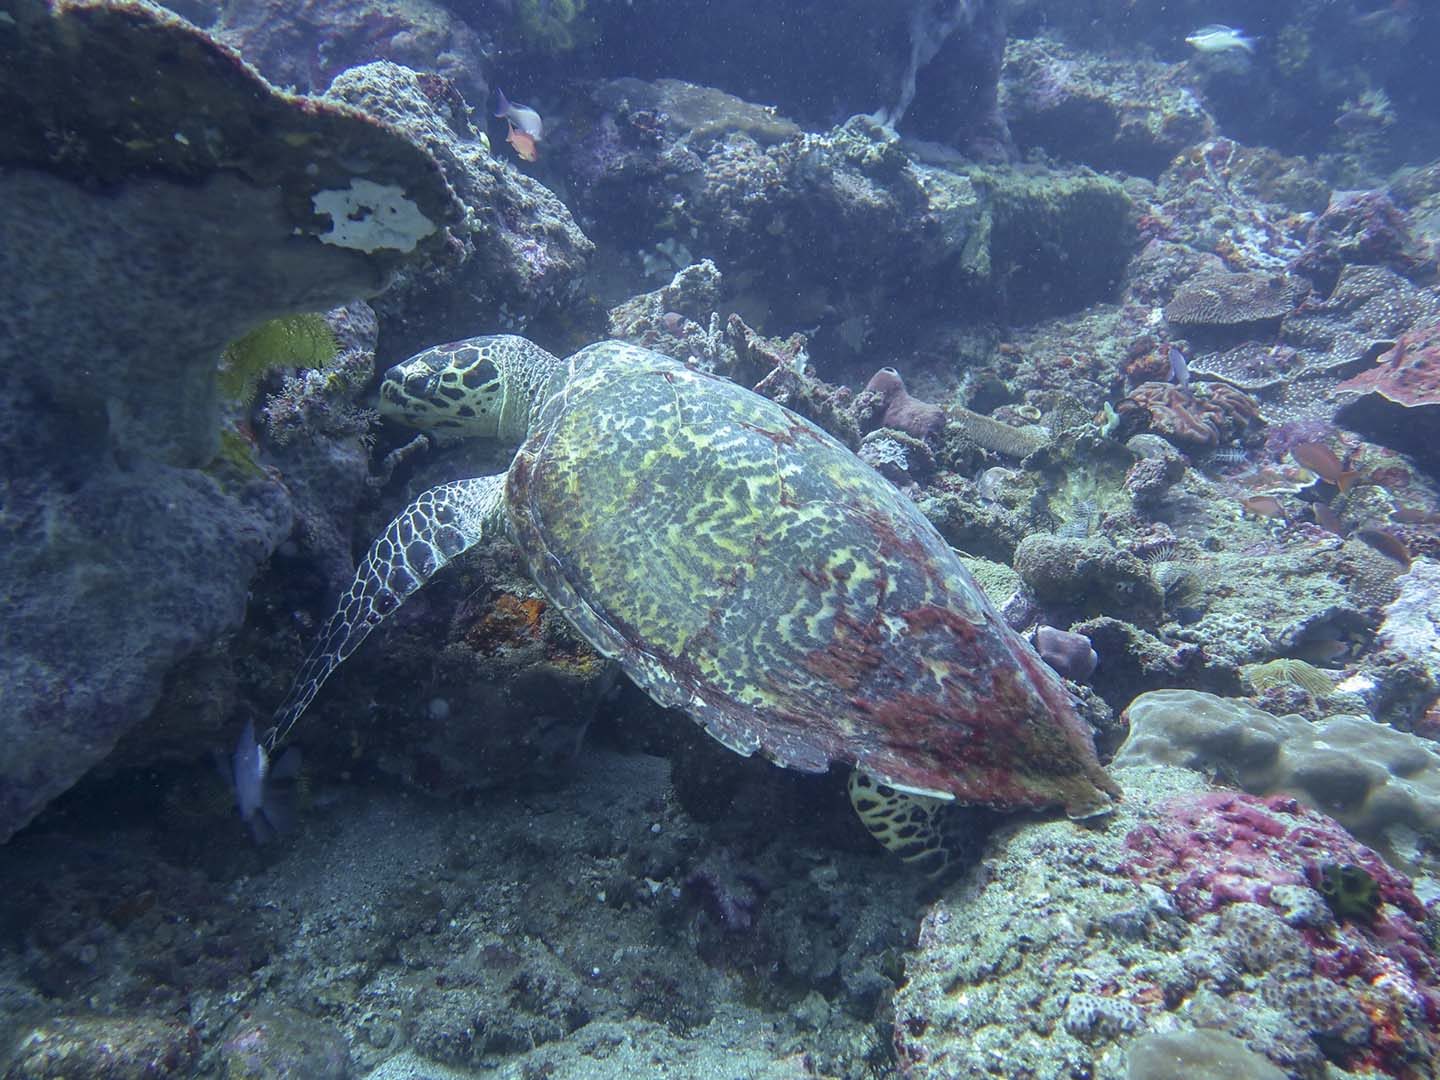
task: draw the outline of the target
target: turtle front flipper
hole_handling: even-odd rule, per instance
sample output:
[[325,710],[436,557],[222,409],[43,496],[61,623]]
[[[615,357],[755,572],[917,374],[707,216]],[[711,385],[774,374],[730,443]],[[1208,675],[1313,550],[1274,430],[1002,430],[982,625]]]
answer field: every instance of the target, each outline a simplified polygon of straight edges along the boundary
[[286,736],[333,670],[355,650],[368,634],[453,558],[504,527],[504,473],[443,484],[423,492],[390,523],[359,564],[354,581],[341,598],[299,672],[286,699],[276,713],[266,741],[271,749]]

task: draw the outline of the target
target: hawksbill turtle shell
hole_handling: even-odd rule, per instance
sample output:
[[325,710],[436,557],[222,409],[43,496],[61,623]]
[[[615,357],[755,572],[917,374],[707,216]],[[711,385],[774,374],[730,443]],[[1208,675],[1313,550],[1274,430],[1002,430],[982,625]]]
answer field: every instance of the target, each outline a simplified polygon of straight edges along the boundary
[[1075,817],[1103,811],[1119,791],[1098,763],[1090,737],[1061,681],[1004,622],[946,542],[907,497],[817,426],[748,390],[647,350],[607,341],[569,357],[506,477],[505,502],[512,534],[538,586],[597,650],[614,659],[660,704],[685,710],[722,743],[743,755],[758,751],[784,767],[818,772],[841,760],[902,791],[1006,808],[1061,805]]

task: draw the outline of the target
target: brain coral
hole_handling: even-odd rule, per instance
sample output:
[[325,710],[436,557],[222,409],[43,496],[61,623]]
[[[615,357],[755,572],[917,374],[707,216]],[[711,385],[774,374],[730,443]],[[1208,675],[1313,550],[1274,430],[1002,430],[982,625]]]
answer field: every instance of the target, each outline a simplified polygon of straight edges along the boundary
[[1275,717],[1245,702],[1191,690],[1161,690],[1139,695],[1126,710],[1131,733],[1117,755],[1116,764],[1168,764],[1219,774],[1254,794],[1289,793],[1330,815],[1397,865],[1413,867],[1417,856],[1415,837],[1440,845],[1440,753],[1425,739],[1358,716],[1340,715],[1313,724],[1298,716]]

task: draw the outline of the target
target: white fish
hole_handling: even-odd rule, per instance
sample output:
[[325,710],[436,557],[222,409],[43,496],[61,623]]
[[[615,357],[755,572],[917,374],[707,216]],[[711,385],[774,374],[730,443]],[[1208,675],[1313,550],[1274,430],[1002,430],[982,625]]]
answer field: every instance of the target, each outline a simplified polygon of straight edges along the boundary
[[1200,52],[1222,52],[1237,49],[1254,52],[1255,40],[1246,36],[1242,30],[1221,24],[1212,24],[1201,28],[1185,38],[1185,42]]
[[298,749],[291,748],[280,757],[272,770],[265,748],[256,741],[253,722],[247,720],[231,758],[230,779],[235,792],[237,807],[258,843],[263,843],[288,830],[293,821],[293,792],[276,787],[275,783],[295,779],[299,772],[300,756]]
[[496,89],[499,107],[494,115],[505,119],[516,128],[537,142],[543,138],[543,122],[538,112],[528,107],[510,102],[499,88]]

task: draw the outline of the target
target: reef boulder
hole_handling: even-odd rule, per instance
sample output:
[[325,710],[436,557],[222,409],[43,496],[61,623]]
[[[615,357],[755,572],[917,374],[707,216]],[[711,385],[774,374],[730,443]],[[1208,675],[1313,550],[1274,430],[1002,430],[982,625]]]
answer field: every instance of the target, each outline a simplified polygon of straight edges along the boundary
[[[147,2],[9,3],[0,50],[0,359],[7,376],[0,397],[0,600],[7,613],[0,630],[0,683],[7,689],[0,729],[0,842],[109,752],[121,734],[150,712],[173,665],[239,623],[252,575],[292,526],[289,498],[282,484],[253,465],[238,434],[222,456],[217,364],[226,344],[278,314],[322,310],[380,291],[396,270],[432,255],[462,211],[431,156],[395,130],[346,106],[282,94],[201,30]],[[115,86],[145,86],[144,94],[116,94]]]
[[[1127,798],[1101,826],[1056,822],[1009,825],[995,835],[971,878],[948,889],[924,917],[918,943],[906,960],[906,983],[896,995],[894,1042],[903,1073],[912,1080],[987,1080],[998,1073],[1056,1080],[1079,1075],[1117,1079],[1152,1076],[1136,1066],[1153,1057],[1154,1035],[1207,1029],[1243,1044],[1288,1076],[1320,1076],[1340,1068],[1393,1077],[1432,1076],[1440,1060],[1435,1021],[1440,1012],[1439,958],[1423,927],[1432,916],[1408,881],[1329,818],[1285,796],[1266,798],[1208,789],[1196,773],[1165,767],[1118,768]],[[1342,866],[1371,886],[1379,901],[1368,918],[1334,911],[1326,897],[1326,870]]]

